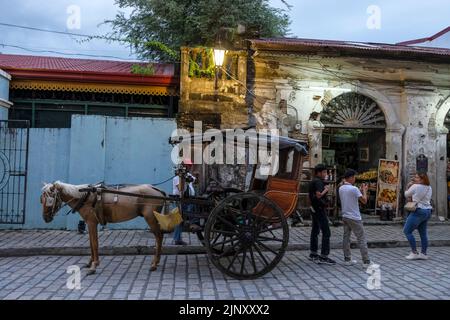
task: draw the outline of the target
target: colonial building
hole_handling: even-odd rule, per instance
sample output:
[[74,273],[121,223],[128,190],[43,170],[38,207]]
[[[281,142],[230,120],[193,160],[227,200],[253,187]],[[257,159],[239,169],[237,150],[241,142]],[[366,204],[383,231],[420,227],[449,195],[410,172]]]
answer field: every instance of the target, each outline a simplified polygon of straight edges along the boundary
[[[75,184],[104,182],[109,184],[132,183],[161,183],[173,175],[173,166],[170,158],[171,148],[167,139],[176,128],[176,122],[173,116],[177,111],[179,79],[176,66],[172,64],[150,64],[128,62],[0,54],[0,84],[0,175],[0,228],[32,229],[37,228],[76,229],[80,216],[59,214],[51,224],[46,224],[42,218],[42,205],[40,201],[42,182],[58,180]],[[133,222],[112,226],[119,228],[142,228],[146,225],[137,219]],[[158,186],[168,192],[171,190],[171,180]]]
[[[355,168],[360,172],[376,168],[380,158],[400,161],[403,184],[419,169],[427,171],[432,182],[434,202],[437,215],[447,217],[447,169],[448,159],[447,144],[448,130],[446,120],[450,107],[450,49],[387,44],[281,38],[250,40],[246,51],[230,51],[223,67],[217,70],[218,80],[199,77],[189,72],[193,62],[192,49],[184,48],[181,72],[181,91],[180,110],[182,114],[203,113],[205,118],[216,119],[216,124],[223,128],[240,126],[275,127],[292,136],[307,136],[310,143],[310,166],[323,161],[339,166]],[[208,62],[203,61],[203,67],[207,67]]]
[[8,111],[12,104],[9,100],[9,81],[11,80],[11,76],[2,70],[0,68],[0,120],[6,120],[8,117]]
[[32,127],[61,128],[70,127],[71,116],[75,114],[119,116],[124,117],[172,117],[176,111],[178,98],[178,72],[173,64],[150,64],[116,61],[66,58],[0,54],[0,68],[11,75],[11,81],[9,85],[9,98],[13,104],[9,109],[9,119],[29,120]]

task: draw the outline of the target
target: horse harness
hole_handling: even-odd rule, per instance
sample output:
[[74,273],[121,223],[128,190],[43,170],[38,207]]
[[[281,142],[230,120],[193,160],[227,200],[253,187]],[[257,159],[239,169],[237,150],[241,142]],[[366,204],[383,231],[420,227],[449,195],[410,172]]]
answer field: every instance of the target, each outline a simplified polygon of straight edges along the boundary
[[77,203],[67,214],[74,213],[78,211],[85,205],[89,198],[92,193],[95,195],[94,200],[91,206],[92,207],[92,211],[98,223],[104,226],[107,224],[105,217],[103,213],[103,202],[101,196],[101,192],[98,192],[96,188],[98,185],[93,186],[89,185],[94,191],[88,191],[81,197]]

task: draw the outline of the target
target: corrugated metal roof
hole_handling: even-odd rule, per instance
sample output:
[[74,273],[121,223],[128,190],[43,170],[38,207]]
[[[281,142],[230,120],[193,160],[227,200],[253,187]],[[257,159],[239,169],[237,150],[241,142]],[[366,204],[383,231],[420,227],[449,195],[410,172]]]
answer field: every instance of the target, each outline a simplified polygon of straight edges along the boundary
[[[22,55],[0,54],[0,68],[7,69],[41,70],[56,71],[63,71],[95,73],[134,75],[131,72],[132,66],[137,64],[142,65],[146,65],[146,63],[138,62],[128,62],[108,60],[80,59],[56,57]],[[155,71],[154,75],[159,76],[175,76],[175,68],[173,64],[158,64],[152,63]]]
[[400,42],[395,45],[409,45],[423,43],[434,41],[436,39],[450,32],[450,26],[446,28],[435,34],[430,37],[423,38],[406,41]]
[[450,63],[450,49],[428,47],[400,45],[380,43],[343,41],[333,40],[302,39],[300,38],[264,38],[250,40],[253,49],[260,50],[289,51],[293,51],[304,52],[321,50],[326,51],[340,51],[352,53],[361,53],[374,54],[387,57],[393,56],[397,58],[404,58],[413,57],[426,59],[429,58],[443,60]]

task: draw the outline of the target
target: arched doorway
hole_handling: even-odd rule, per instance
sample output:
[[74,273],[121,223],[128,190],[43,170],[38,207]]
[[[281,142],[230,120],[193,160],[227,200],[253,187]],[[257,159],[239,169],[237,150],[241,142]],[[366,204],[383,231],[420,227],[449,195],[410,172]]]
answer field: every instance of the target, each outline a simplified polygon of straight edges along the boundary
[[[444,126],[448,131],[446,141],[446,173],[443,178],[445,179],[446,190],[445,194],[446,192],[447,197],[441,201],[445,201],[447,208],[447,216],[448,218],[448,213],[450,213],[450,163],[450,111],[448,111],[445,117],[444,122]],[[439,215],[445,216],[445,214],[441,214]],[[438,199],[438,201],[440,200],[442,199]]]
[[351,168],[356,170],[360,173],[377,170],[379,158],[385,158],[386,152],[386,121],[384,113],[374,100],[366,96],[353,92],[348,92],[340,95],[329,101],[322,111],[320,118],[325,127],[322,136],[322,148],[323,162],[329,165],[336,165],[337,169],[338,175],[342,175],[346,168]]

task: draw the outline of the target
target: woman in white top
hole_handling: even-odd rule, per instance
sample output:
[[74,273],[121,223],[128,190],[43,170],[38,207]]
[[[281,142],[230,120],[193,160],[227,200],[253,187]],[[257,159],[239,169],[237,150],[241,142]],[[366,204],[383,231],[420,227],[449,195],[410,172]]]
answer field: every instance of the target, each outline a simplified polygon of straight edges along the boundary
[[[417,202],[417,209],[409,215],[404,226],[404,232],[411,246],[411,253],[405,258],[409,260],[415,260],[420,259],[424,260],[428,259],[427,252],[428,243],[427,232],[427,223],[431,215],[432,206],[431,205],[432,189],[427,174],[423,173],[417,173],[411,182],[406,186],[405,197],[412,197],[412,201]],[[421,252],[418,254],[416,247],[416,242],[413,233],[417,228],[421,241]]]

